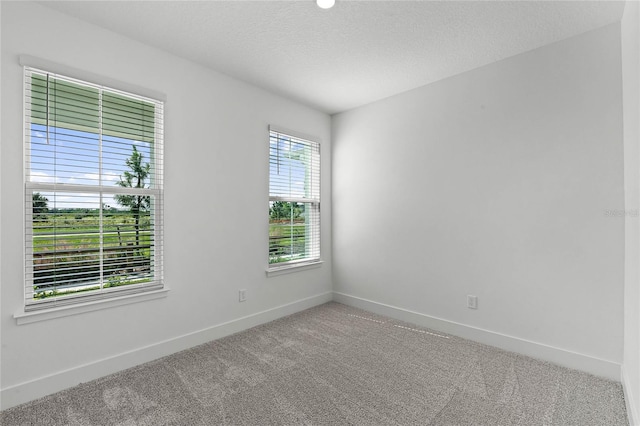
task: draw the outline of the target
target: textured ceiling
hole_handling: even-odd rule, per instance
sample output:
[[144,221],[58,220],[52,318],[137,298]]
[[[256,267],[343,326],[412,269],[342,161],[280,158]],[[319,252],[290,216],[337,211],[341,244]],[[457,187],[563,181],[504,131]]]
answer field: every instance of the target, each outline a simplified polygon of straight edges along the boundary
[[620,20],[624,6],[622,2],[604,1],[512,1],[352,1],[338,0],[334,9],[320,10],[313,0],[289,1],[105,1],[67,2],[47,1],[42,4],[199,63],[224,73],[330,113],[343,111],[417,87]]

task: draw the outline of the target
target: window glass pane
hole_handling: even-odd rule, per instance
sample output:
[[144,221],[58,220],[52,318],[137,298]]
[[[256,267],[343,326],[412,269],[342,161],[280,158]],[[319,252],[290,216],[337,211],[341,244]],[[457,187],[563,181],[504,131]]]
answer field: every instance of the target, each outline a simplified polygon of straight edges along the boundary
[[269,241],[269,263],[278,263],[301,259],[306,257],[307,250],[306,241],[307,228],[306,211],[307,204],[280,201],[270,202]]
[[155,137],[155,106],[151,103],[114,93],[104,92],[102,99],[102,121],[103,131],[106,136],[118,137],[147,142],[153,142]]
[[[127,139],[109,136],[103,136],[102,144],[102,173],[103,185],[111,185],[116,184],[122,186],[142,188],[149,188],[151,184],[153,144],[148,142],[143,142]],[[132,173],[135,169],[139,171],[134,174],[135,179],[127,180],[125,172]],[[139,158],[135,164],[131,162],[133,153],[136,152],[136,158]],[[122,180],[124,184],[118,184]]]
[[99,113],[99,90],[93,87],[62,80],[51,76],[32,72],[30,84],[31,92],[31,101],[28,106],[30,109],[31,121],[36,124],[55,127],[62,129],[77,130],[94,133],[98,132],[100,120]]
[[[140,284],[152,281],[155,242],[152,209],[156,197],[133,195],[102,195],[98,193],[34,192],[32,196],[32,234],[27,249],[32,252],[34,299],[42,299],[53,296],[57,297],[130,284]],[[135,210],[118,204],[124,196],[127,200],[128,205],[139,205]]]
[[312,148],[308,142],[303,143],[278,133],[277,136],[272,136],[270,140],[270,196],[293,197],[311,197],[311,188],[310,184],[311,174],[311,152]]
[[33,260],[33,272],[34,298],[39,299],[61,293],[76,291],[86,291],[100,288],[100,233],[99,194],[91,193],[82,194],[59,192],[32,193],[33,207],[32,228],[33,232],[31,245]]
[[126,197],[131,205],[139,205],[141,209],[130,209],[117,204],[103,206],[103,231],[104,273],[105,287],[107,288],[131,284],[137,284],[149,282],[153,279],[153,269],[155,244],[154,229],[154,217],[152,213],[152,207],[156,200],[154,196],[120,195],[114,198]]
[[48,127],[32,123],[30,134],[30,146],[28,162],[30,169],[30,181],[35,182],[65,184],[81,184],[98,185],[99,161],[99,134],[64,129],[52,126]]

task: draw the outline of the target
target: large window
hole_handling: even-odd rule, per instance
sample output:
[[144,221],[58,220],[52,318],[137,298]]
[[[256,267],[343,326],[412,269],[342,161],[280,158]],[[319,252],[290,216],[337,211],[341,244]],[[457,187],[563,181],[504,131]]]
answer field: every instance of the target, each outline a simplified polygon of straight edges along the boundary
[[320,258],[320,143],[294,136],[289,133],[270,128],[270,148],[269,152],[270,164],[269,187],[269,259],[270,270],[294,265],[318,262]]
[[162,288],[162,228],[163,106],[161,102],[25,66],[25,310],[31,310]]

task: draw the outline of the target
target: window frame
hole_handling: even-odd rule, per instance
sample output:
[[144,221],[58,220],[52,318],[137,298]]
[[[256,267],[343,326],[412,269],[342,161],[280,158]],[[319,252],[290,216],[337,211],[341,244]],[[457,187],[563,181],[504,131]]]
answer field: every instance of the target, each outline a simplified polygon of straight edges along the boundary
[[[313,246],[312,251],[318,255],[277,263],[270,263],[270,254],[267,255],[267,261],[266,274],[270,277],[297,271],[310,269],[319,267],[323,263],[322,256],[322,240],[321,231],[322,227],[321,198],[321,173],[322,155],[321,142],[319,138],[311,136],[274,125],[268,125],[269,152],[268,159],[269,163],[267,184],[268,198],[269,203],[279,201],[301,203],[308,203],[315,206],[311,214],[316,217],[311,219],[315,228],[311,228],[310,232]],[[278,134],[311,144],[312,152],[317,162],[317,173],[314,177],[317,192],[317,196],[307,196],[303,197],[272,195],[271,186],[271,141],[274,133]],[[268,229],[270,226],[269,217],[267,217]],[[268,241],[270,236],[268,232]],[[268,245],[270,249],[269,241]]]
[[[29,56],[20,56],[23,79],[23,195],[23,258],[25,275],[23,281],[23,311],[15,314],[18,324],[31,322],[146,300],[155,299],[166,295],[163,272],[164,206],[164,173],[163,169],[164,157],[164,112],[165,96],[159,93],[98,75]],[[122,95],[154,104],[154,113],[160,117],[154,119],[153,136],[153,157],[148,160],[154,165],[149,188],[132,188],[109,186],[105,184],[81,185],[40,182],[34,182],[30,179],[33,169],[30,162],[32,114],[27,111],[27,102],[32,96],[26,92],[30,85],[28,72],[33,72],[61,77],[65,80],[92,87],[111,94]],[[155,202],[151,212],[153,219],[153,248],[152,279],[150,283],[134,284],[112,288],[103,288],[107,278],[102,275],[103,254],[101,242],[100,255],[101,274],[100,281],[100,289],[47,300],[34,301],[33,249],[27,246],[27,241],[33,234],[32,194],[37,192],[50,192],[89,193],[114,195],[119,194],[152,196]],[[101,124],[99,134],[104,136],[105,130]],[[103,232],[100,227],[99,236],[102,241]],[[102,206],[98,209],[102,215]]]

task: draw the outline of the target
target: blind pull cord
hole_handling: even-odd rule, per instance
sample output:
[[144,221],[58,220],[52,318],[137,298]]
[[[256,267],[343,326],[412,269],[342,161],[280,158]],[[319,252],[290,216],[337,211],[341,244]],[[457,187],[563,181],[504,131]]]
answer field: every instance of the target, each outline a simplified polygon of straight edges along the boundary
[[49,90],[50,74],[47,73],[46,90],[46,104],[45,108],[46,120],[46,142],[48,146],[50,144],[49,127]]

